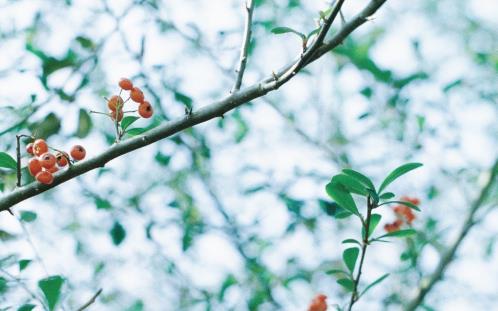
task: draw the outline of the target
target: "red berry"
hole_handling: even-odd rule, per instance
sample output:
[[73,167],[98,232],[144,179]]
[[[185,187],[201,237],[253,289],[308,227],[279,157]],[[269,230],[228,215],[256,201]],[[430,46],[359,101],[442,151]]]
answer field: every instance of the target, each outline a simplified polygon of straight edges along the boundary
[[131,90],[133,88],[133,84],[131,80],[126,78],[121,78],[120,82],[119,80],[119,85],[122,89],[127,90]]
[[116,109],[121,110],[122,110],[124,102],[122,98],[119,96],[115,95],[111,97],[108,102],[108,108],[112,111],[116,111]]
[[69,156],[67,154],[60,152],[59,152],[55,154],[56,160],[58,166],[63,167],[67,165],[68,164],[68,160]]
[[33,143],[29,143],[26,147],[27,154],[28,153],[32,155],[33,155]]
[[327,309],[327,305],[326,301],[327,297],[326,296],[322,294],[318,294],[311,302],[308,308],[308,311],[326,311]]
[[54,166],[48,169],[45,170],[53,174],[54,173],[58,171],[60,169],[56,166]]
[[56,163],[56,157],[52,154],[48,152],[46,152],[39,158],[41,166],[44,168],[48,169],[54,167]]
[[37,139],[33,144],[33,151],[34,155],[39,156],[40,156],[48,151],[48,146],[44,139]]
[[122,112],[124,111],[120,110],[116,113],[116,111],[110,111],[111,117],[112,120],[116,120],[116,114],[118,119],[117,121],[120,122],[123,118],[124,113]]
[[80,145],[76,145],[72,147],[70,153],[71,156],[74,160],[79,161],[84,159],[86,154],[86,150]]
[[43,184],[51,184],[53,181],[53,174],[48,171],[41,171],[35,176],[36,180]]
[[39,160],[36,158],[31,158],[28,163],[28,169],[29,171],[32,176],[36,176],[42,169],[42,167]]
[[134,102],[141,103],[144,101],[144,95],[141,89],[137,87],[133,87],[130,92],[130,97]]
[[148,101],[144,101],[139,105],[138,112],[141,117],[146,118],[150,118],[153,114],[153,109],[149,102]]

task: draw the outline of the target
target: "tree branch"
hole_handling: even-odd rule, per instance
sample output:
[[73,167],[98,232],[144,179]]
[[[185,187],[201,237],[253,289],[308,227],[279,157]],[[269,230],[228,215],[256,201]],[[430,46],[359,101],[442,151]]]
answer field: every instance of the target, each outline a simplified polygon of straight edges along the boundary
[[90,305],[94,303],[100,294],[101,294],[103,290],[101,287],[86,303],[77,309],[77,311],[82,311],[89,307]]
[[457,251],[464,239],[476,222],[475,217],[476,213],[484,203],[493,187],[498,179],[498,158],[491,169],[491,175],[488,181],[481,191],[477,199],[473,203],[456,239],[453,243],[447,250],[443,256],[434,272],[427,281],[424,281],[422,286],[420,286],[416,295],[405,307],[405,311],[414,311],[419,305],[423,303],[424,298],[443,277],[446,270],[453,260]]
[[239,63],[238,67],[236,71],[237,75],[234,87],[232,88],[231,93],[237,92],[240,88],[242,83],[243,76],[245,71],[249,46],[252,32],[251,28],[252,22],[252,17],[254,9],[254,4],[253,0],[249,0],[245,3],[246,19],[243,41],[241,46]]
[[[289,74],[287,69],[283,68],[278,74],[272,75],[253,85],[245,88],[218,101],[204,107],[182,118],[168,122],[140,135],[114,145],[99,155],[72,166],[65,171],[55,173],[53,184],[47,185],[34,182],[24,187],[19,188],[4,196],[0,200],[0,211],[4,211],[18,203],[37,195],[71,179],[97,168],[102,167],[111,160],[137,149],[151,144],[157,141],[171,136],[181,131],[193,126],[221,116],[227,112],[252,100],[261,97],[274,90],[292,78],[296,74]],[[367,21],[367,17],[372,15],[387,0],[372,0],[363,11],[343,26],[341,30],[334,35],[332,39],[316,48],[316,53],[312,54],[310,59],[301,64],[301,58],[285,67],[287,68],[300,67],[302,68],[337,46],[350,34],[357,28]]]

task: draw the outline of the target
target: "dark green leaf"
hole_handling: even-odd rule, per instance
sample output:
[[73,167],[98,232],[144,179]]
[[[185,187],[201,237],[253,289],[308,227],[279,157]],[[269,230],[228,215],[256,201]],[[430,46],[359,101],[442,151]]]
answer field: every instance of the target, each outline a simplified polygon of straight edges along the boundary
[[191,109],[193,106],[193,99],[189,96],[183,93],[178,91],[174,91],[174,96],[175,100],[180,102],[184,104],[188,109]]
[[139,119],[139,117],[133,116],[127,116],[123,118],[121,122],[121,127],[124,132],[131,124],[132,124]]
[[15,170],[17,167],[17,162],[8,154],[4,152],[0,152],[0,167],[6,168],[13,169]]
[[79,36],[75,38],[75,39],[82,47],[89,50],[93,50],[95,47],[95,45],[91,39],[87,37],[83,36]]
[[122,243],[126,236],[126,232],[124,228],[120,223],[116,221],[113,226],[111,230],[110,229],[110,234],[114,245],[118,246],[119,245]]
[[332,181],[326,185],[326,191],[329,196],[333,199],[343,208],[356,215],[359,215],[359,213],[355,203],[350,193],[346,190],[344,186],[334,181]]
[[61,291],[62,286],[65,280],[61,276],[55,275],[57,276],[51,276],[43,279],[38,282],[38,286],[42,291],[44,295],[48,307],[50,311],[55,310],[55,308],[60,299]]
[[156,153],[155,158],[155,159],[159,164],[163,166],[167,166],[169,163],[171,159],[171,156],[163,154],[163,153],[159,151],[159,152]]
[[405,174],[410,171],[422,166],[424,164],[418,163],[408,163],[403,165],[402,165],[391,172],[385,179],[382,183],[379,189],[379,193],[381,193],[388,185],[401,176]]
[[382,200],[387,200],[392,198],[395,197],[395,194],[391,192],[387,192],[382,194],[381,194],[379,198]]
[[349,192],[359,194],[365,196],[369,194],[366,188],[356,179],[348,175],[342,174],[340,174],[333,177],[332,180],[337,182],[343,185]]
[[33,261],[28,259],[24,259],[19,261],[19,271],[22,271],[27,268],[27,266]]
[[387,273],[380,277],[370,284],[361,292],[360,297],[368,291],[368,290],[382,282],[385,279],[389,276],[389,273]]
[[85,109],[79,109],[78,127],[75,135],[80,138],[83,138],[87,136],[90,132],[93,124],[91,119],[88,113]]
[[94,199],[97,209],[106,209],[104,210],[110,209],[112,208],[112,204],[106,199],[96,196]]
[[226,277],[221,286],[221,288],[218,295],[218,299],[219,301],[223,301],[225,294],[226,290],[230,287],[237,284],[238,282],[234,275],[231,274]]
[[49,113],[44,120],[34,123],[28,125],[28,129],[37,137],[45,138],[46,140],[50,136],[58,133],[61,128],[61,122],[59,118],[53,113]]
[[350,272],[353,273],[356,263],[359,253],[359,248],[353,247],[354,248],[349,248],[344,251],[343,254],[343,260]]
[[341,171],[345,174],[354,178],[359,182],[361,183],[367,188],[375,191],[375,187],[372,181],[366,176],[354,170],[350,169],[344,169]]
[[0,294],[5,294],[3,293],[7,292],[8,288],[8,283],[7,279],[3,278],[5,277],[0,277]]
[[369,232],[368,236],[370,237],[379,223],[382,217],[378,214],[372,214],[370,220],[369,228]]
[[37,305],[29,304],[25,304],[23,305],[16,310],[19,311],[29,311],[33,310],[36,306]]
[[388,233],[381,236],[375,239],[381,239],[387,237],[407,237],[416,234],[416,230],[412,229],[407,229],[403,230],[400,230]]
[[382,203],[385,204],[392,204],[394,203],[404,205],[409,207],[417,211],[420,211],[420,208],[416,205],[410,202],[404,201],[389,201],[387,202]]
[[306,39],[306,36],[304,34],[289,27],[276,27],[271,30],[272,33],[277,34],[293,33],[299,36],[304,40]]
[[21,211],[20,213],[20,217],[22,221],[28,222],[32,222],[32,221],[36,220],[37,216],[38,215],[34,212],[30,211]]
[[354,289],[354,284],[352,280],[347,278],[345,278],[337,280],[337,283],[344,287],[346,290],[352,292]]
[[335,274],[340,273],[348,275],[349,274],[345,271],[341,269],[328,269],[330,270],[326,270],[326,274]]
[[130,136],[134,136],[139,135],[147,131],[147,129],[145,128],[131,128],[133,129],[129,129],[125,132]]
[[363,246],[362,245],[358,240],[354,239],[346,239],[344,240],[340,243],[345,244],[351,243],[356,244],[358,244],[359,246]]

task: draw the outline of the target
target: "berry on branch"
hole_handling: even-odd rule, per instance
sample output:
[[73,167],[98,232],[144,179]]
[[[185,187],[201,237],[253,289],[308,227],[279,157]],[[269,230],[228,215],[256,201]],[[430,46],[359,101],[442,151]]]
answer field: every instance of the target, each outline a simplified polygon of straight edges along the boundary
[[76,145],[72,147],[70,153],[71,156],[74,160],[79,161],[84,159],[86,154],[86,150],[80,145]]

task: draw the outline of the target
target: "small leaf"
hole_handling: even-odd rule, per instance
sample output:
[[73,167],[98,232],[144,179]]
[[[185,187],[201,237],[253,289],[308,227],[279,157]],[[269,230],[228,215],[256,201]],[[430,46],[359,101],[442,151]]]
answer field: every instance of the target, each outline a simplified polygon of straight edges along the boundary
[[139,117],[133,116],[127,116],[123,118],[121,122],[121,127],[123,131],[124,131],[133,123],[139,119]]
[[382,200],[386,200],[391,199],[395,197],[395,194],[391,192],[387,192],[382,194],[381,194],[379,198]]
[[223,301],[225,294],[226,290],[230,287],[237,284],[238,282],[234,275],[230,274],[229,274],[222,283],[221,288],[218,295],[218,299],[219,301]]
[[347,278],[345,278],[337,280],[337,283],[344,287],[346,290],[352,292],[354,289],[354,284],[352,280]]
[[366,188],[360,182],[354,178],[348,175],[342,174],[340,174],[333,177],[332,180],[334,180],[339,183],[343,185],[349,192],[359,194],[364,196],[368,196],[368,192]]
[[334,181],[332,181],[326,185],[326,191],[329,196],[333,199],[343,208],[356,215],[359,215],[359,213],[355,203],[350,193],[345,189],[343,185],[338,183]]
[[147,129],[145,128],[131,128],[133,129],[129,129],[125,132],[130,136],[134,136],[139,135],[147,131]]
[[421,211],[419,207],[416,205],[410,202],[404,201],[390,201],[382,203],[385,204],[392,204],[394,203],[403,205],[408,206],[408,207],[420,212]]
[[61,290],[63,284],[65,280],[61,276],[55,275],[57,276],[51,276],[43,279],[38,282],[38,286],[42,291],[46,300],[48,307],[50,311],[54,310],[60,298]]
[[342,273],[347,275],[349,274],[345,271],[341,269],[330,269],[326,271],[326,274],[333,274]]
[[20,217],[22,221],[27,222],[32,222],[37,219],[37,214],[35,212],[29,211],[21,211],[20,213]]
[[389,276],[389,273],[387,273],[380,277],[370,284],[363,290],[359,296],[361,297],[364,294],[370,289],[375,286],[382,282],[385,279]]
[[404,230],[400,230],[391,232],[383,235],[377,238],[375,240],[387,237],[407,237],[416,234],[416,230],[412,229],[406,229]]
[[79,109],[78,127],[75,135],[80,138],[83,138],[87,136],[90,132],[93,125],[92,120],[89,115],[87,111],[84,109]]
[[353,247],[354,248],[349,248],[344,251],[343,254],[343,260],[350,272],[353,273],[356,263],[359,253],[359,248]]
[[19,271],[22,271],[27,268],[27,266],[33,261],[28,259],[22,259],[24,260],[20,260],[18,264],[19,264]]
[[375,187],[372,181],[366,176],[354,170],[350,169],[344,169],[341,171],[345,174],[350,176],[354,178],[361,183],[366,187],[371,190],[375,191]]
[[308,39],[312,37],[313,35],[318,34],[321,29],[322,28],[318,28],[316,29],[315,29],[309,33],[308,33],[307,37]]
[[368,236],[370,237],[379,223],[382,217],[378,214],[372,214],[370,219],[369,230]]
[[350,243],[357,244],[360,246],[362,246],[362,245],[358,240],[354,239],[346,239],[342,241],[342,244],[346,244]]
[[293,33],[301,37],[303,39],[301,40],[306,40],[306,36],[304,34],[289,27],[276,27],[271,30],[272,33],[277,34]]
[[4,152],[0,152],[0,167],[12,169],[16,169],[17,167],[17,162],[8,154]]
[[29,311],[33,310],[36,306],[37,305],[29,304],[25,304],[23,305],[16,310],[19,311]]
[[126,232],[124,228],[120,223],[116,221],[113,226],[111,230],[110,229],[110,234],[114,245],[118,246],[119,245],[122,243],[126,236]]
[[379,193],[381,193],[388,185],[401,176],[409,172],[410,171],[422,166],[424,164],[418,163],[408,163],[403,165],[402,165],[391,172],[385,179],[382,183],[379,189]]

